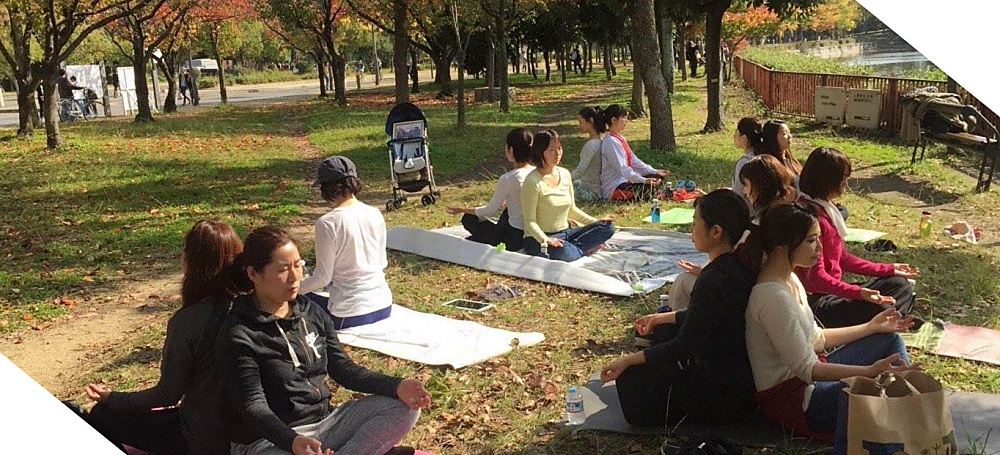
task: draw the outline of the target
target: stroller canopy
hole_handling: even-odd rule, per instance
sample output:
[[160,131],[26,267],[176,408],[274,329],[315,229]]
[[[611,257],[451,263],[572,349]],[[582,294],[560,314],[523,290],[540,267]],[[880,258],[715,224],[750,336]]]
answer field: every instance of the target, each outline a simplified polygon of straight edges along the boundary
[[385,131],[388,136],[392,137],[393,133],[393,126],[395,123],[411,121],[423,121],[425,129],[428,125],[424,113],[415,105],[406,101],[405,103],[400,103],[393,107],[388,114],[385,127]]

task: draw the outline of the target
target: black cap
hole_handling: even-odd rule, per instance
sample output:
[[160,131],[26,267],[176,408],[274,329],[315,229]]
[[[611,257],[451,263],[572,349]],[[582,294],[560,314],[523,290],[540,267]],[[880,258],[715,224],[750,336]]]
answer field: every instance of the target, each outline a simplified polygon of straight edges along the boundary
[[324,183],[338,181],[348,177],[357,177],[357,172],[354,163],[346,157],[337,155],[326,158],[320,165],[317,171],[317,177],[313,185],[317,186]]

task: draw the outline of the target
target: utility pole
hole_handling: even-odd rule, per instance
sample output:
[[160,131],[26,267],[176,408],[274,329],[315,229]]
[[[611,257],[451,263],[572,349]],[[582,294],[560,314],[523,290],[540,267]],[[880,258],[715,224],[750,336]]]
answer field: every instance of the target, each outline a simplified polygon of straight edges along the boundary
[[159,49],[155,49],[152,54],[150,60],[151,65],[152,69],[152,78],[154,102],[154,107],[157,112],[161,111],[159,87],[158,83],[157,70],[157,66],[155,60],[161,57],[162,53]]

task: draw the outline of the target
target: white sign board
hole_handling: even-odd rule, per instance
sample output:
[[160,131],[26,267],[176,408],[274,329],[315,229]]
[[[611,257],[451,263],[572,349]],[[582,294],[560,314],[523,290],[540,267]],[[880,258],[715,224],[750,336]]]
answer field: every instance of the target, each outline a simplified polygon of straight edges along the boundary
[[815,117],[817,121],[837,125],[844,124],[846,92],[844,87],[835,87],[817,86],[815,90]]
[[[68,65],[65,67],[68,78],[76,77],[76,85],[86,87],[94,91],[99,99],[104,96],[106,88],[102,75],[102,67],[99,65]],[[74,99],[83,99],[83,95],[82,91],[74,91]]]
[[117,73],[121,98],[125,115],[130,115],[138,110],[134,72],[134,67],[117,67]]
[[846,110],[846,122],[848,126],[870,129],[877,129],[880,123],[881,93],[879,90],[862,89],[851,88],[846,90],[847,103]]

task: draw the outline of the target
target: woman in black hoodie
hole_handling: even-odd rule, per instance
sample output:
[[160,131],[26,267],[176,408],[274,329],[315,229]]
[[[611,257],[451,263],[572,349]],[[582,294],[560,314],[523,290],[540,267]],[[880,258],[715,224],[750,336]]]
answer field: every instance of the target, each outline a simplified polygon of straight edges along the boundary
[[[431,397],[419,380],[401,379],[373,372],[353,362],[342,349],[329,316],[298,293],[304,267],[296,243],[286,232],[274,226],[255,229],[246,239],[244,251],[234,263],[236,284],[249,293],[238,298],[220,336],[220,366],[225,383],[229,384],[228,399],[233,416],[231,424],[231,454],[288,454],[302,455],[327,453],[373,455],[414,453],[410,448],[393,448],[415,424],[421,408],[429,406]],[[372,395],[331,407],[327,376],[346,388]]]
[[225,270],[242,250],[242,242],[232,227],[221,221],[203,220],[197,222],[186,234],[181,261],[183,276],[181,288],[182,306],[168,321],[164,346],[160,379],[154,387],[137,392],[114,392],[102,384],[90,384],[85,387],[86,394],[97,403],[87,418],[88,422],[112,442],[127,445],[160,455],[174,454],[178,455],[195,454],[217,455],[228,453],[228,443],[221,413],[223,387],[212,368],[218,331],[229,310],[235,291],[226,285]]

